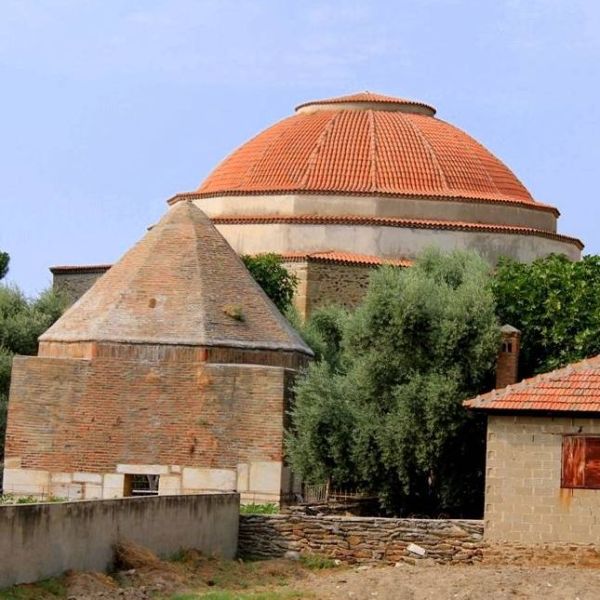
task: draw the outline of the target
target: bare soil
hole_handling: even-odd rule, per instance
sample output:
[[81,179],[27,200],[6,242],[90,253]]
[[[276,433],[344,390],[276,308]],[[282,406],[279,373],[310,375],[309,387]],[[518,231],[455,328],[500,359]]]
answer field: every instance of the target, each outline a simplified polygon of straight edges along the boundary
[[313,593],[320,600],[339,599],[366,600],[492,600],[518,599],[545,600],[600,600],[600,569],[565,567],[533,567],[472,565],[468,566],[437,565],[427,566],[420,564],[413,566],[403,564],[398,567],[386,567],[363,570],[332,570],[312,576],[304,583],[302,588]]
[[438,565],[427,559],[414,565],[402,563],[395,567],[353,567],[317,568],[333,564],[327,560],[305,560],[299,561],[273,560],[253,562],[224,561],[206,557],[195,551],[187,551],[169,561],[161,560],[144,548],[124,545],[117,550],[119,570],[112,574],[70,572],[61,578],[0,591],[0,600],[100,600],[104,599],[155,600],[218,598],[225,600],[295,600],[299,599],[338,600],[503,600],[507,599],[556,600],[600,600],[600,569],[562,566],[523,566],[496,564],[480,564],[468,566]]

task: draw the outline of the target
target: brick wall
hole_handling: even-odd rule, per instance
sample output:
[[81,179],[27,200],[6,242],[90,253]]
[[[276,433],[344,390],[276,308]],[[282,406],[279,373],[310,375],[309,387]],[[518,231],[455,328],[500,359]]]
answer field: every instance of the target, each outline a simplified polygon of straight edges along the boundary
[[[155,352],[153,361],[102,356],[90,360],[40,357],[17,357],[14,361],[7,432],[5,481],[7,490],[19,493],[18,485],[24,485],[23,493],[32,493],[37,485],[50,494],[54,488],[62,492],[65,484],[80,486],[69,489],[68,497],[100,497],[110,492],[105,475],[131,473],[159,474],[169,488],[165,494],[198,489],[237,489],[249,494],[268,493],[277,502],[281,490],[284,422],[294,372],[280,367],[236,364],[215,364],[189,360],[170,360],[171,355]],[[110,486],[122,485],[112,477]]]
[[[265,558],[282,557],[288,550],[322,555],[352,563],[359,563],[413,561],[428,557],[438,562],[470,563],[481,560],[482,550],[483,522],[470,520],[399,519],[337,516],[309,516],[297,513],[276,515],[241,515],[240,520],[238,552],[240,556]],[[410,544],[416,544],[425,550],[425,555],[414,554],[407,549]]]
[[600,490],[582,489],[561,489],[561,458],[562,436],[566,434],[600,434],[600,419],[582,418],[489,415],[488,420],[485,510],[486,540],[515,542],[531,544],[550,543],[564,543],[579,544],[598,543],[598,515],[600,511]]

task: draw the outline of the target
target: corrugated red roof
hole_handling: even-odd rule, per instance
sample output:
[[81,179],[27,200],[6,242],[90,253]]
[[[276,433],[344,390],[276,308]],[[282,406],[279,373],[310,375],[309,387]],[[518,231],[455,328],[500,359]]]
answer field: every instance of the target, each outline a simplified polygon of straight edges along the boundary
[[495,390],[465,402],[465,406],[472,409],[496,411],[529,411],[574,412],[600,412],[600,355],[560,369],[525,380],[500,390]]
[[[456,127],[432,116],[401,111],[377,110],[337,110],[333,109],[295,114],[270,127],[237,149],[208,176],[197,191],[200,196],[293,193],[322,193],[392,195],[408,197],[439,197],[521,203],[532,207],[536,205],[531,195],[510,169],[474,139]],[[390,97],[368,96],[381,98],[378,102],[411,102]],[[332,103],[352,101],[347,98],[322,101]],[[358,103],[368,97],[359,95]]]
[[224,224],[263,224],[284,223],[310,225],[330,224],[347,225],[371,225],[420,229],[455,230],[516,234],[520,234],[548,238],[575,244],[581,250],[584,246],[579,239],[547,231],[534,228],[509,225],[502,225],[453,221],[409,219],[390,217],[377,217],[354,215],[336,216],[303,215],[295,216],[273,215],[228,215],[215,217],[211,220],[217,225]]
[[413,262],[412,260],[404,258],[397,259],[393,258],[383,258],[375,256],[348,252],[330,251],[323,251],[310,253],[300,252],[293,252],[281,254],[282,259],[290,262],[307,261],[355,265],[378,266],[386,264],[394,266],[407,267],[412,266]]

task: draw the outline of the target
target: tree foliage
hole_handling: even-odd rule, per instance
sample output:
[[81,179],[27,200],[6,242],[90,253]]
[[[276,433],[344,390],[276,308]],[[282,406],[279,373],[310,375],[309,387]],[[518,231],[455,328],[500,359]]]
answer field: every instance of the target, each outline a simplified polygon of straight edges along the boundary
[[281,312],[285,312],[291,307],[293,297],[298,281],[296,276],[292,274],[283,266],[281,257],[277,254],[269,253],[254,256],[246,255],[242,257],[243,262],[256,281]]
[[457,252],[445,255],[433,249],[423,254],[412,269],[381,268],[373,274],[365,299],[353,314],[332,313],[325,319],[318,313],[314,327],[320,331],[323,323],[338,357],[333,361],[316,361],[297,385],[295,404],[291,412],[293,428],[288,437],[287,450],[293,468],[309,481],[329,480],[335,486],[367,489],[377,493],[384,507],[391,512],[427,514],[474,514],[481,508],[484,428],[480,419],[464,411],[461,401],[489,387],[499,340],[499,334],[488,266],[475,253]]
[[520,376],[525,377],[551,370],[575,361],[600,353],[600,256],[586,256],[581,261],[573,262],[561,255],[552,255],[529,264],[518,263],[505,258],[498,266],[493,285],[496,298],[498,315],[502,323],[508,323],[522,330],[522,344],[520,356]]
[[8,272],[9,268],[9,261],[10,259],[9,255],[5,252],[0,251],[0,280],[4,278]]
[[58,319],[66,307],[66,301],[64,297],[51,290],[46,291],[39,295],[36,299],[30,300],[16,287],[0,286],[0,460],[3,455],[5,429],[12,358],[14,354],[32,355],[37,353],[38,344],[37,339],[48,327]]

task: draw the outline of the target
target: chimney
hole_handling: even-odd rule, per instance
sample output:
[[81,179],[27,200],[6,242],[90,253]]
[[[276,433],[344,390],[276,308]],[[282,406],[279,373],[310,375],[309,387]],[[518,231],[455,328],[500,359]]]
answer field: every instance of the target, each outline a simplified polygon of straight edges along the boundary
[[521,331],[507,324],[501,327],[501,348],[498,356],[496,374],[496,389],[501,389],[518,381],[518,366],[520,347]]

